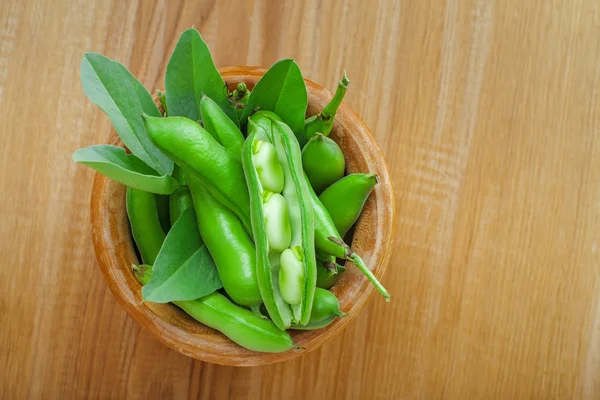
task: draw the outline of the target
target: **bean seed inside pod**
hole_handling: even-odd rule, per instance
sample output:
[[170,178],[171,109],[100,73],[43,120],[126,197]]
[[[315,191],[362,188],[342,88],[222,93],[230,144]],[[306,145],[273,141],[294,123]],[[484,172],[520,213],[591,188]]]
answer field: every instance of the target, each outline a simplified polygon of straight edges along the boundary
[[304,265],[302,259],[302,251],[300,246],[296,246],[292,249],[286,249],[281,253],[280,260],[279,283],[282,297],[287,303],[292,305],[301,303],[302,297],[302,292],[304,276]]
[[289,211],[286,199],[282,195],[277,193],[265,192],[265,201],[263,205],[263,211],[265,222],[265,228],[270,251],[277,252],[282,252],[290,246],[292,235],[289,217]]
[[253,144],[252,148],[253,154],[252,159],[260,181],[264,189],[276,193],[281,193],[284,186],[284,175],[282,167],[279,162],[275,146],[271,143],[260,140],[256,140]]

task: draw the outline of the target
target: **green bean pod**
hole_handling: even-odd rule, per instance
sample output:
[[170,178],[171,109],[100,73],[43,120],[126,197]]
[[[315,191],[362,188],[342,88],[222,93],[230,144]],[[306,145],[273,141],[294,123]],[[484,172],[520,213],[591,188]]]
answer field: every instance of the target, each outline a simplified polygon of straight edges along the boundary
[[192,175],[188,175],[188,184],[192,197],[198,223],[199,232],[217,267],[221,281],[225,290],[234,301],[240,305],[252,307],[256,311],[262,301],[257,279],[256,266],[256,251],[239,218],[230,210],[218,201],[198,178]]
[[374,174],[369,174],[358,173],[348,175],[339,180],[325,190],[319,197],[319,199],[327,210],[339,233],[343,237],[357,220],[368,197],[379,180],[378,176]]
[[[242,152],[242,160],[250,195],[252,225],[256,248],[258,282],[263,301],[272,320],[282,330],[288,329],[292,322],[304,324],[309,322],[316,281],[316,268],[314,244],[314,226],[312,209],[309,202],[308,185],[302,173],[300,148],[292,131],[275,116],[271,113],[258,112],[249,119],[249,134]],[[272,205],[267,201],[274,196],[264,186],[264,174],[259,175],[256,163],[256,150],[268,143],[274,146],[284,177],[284,182],[281,194],[277,194],[279,204]],[[288,220],[291,238],[287,249],[281,251],[280,242],[275,248],[270,241],[278,233],[282,238],[287,235],[286,219]],[[287,206],[287,215],[280,212],[284,201]],[[259,162],[259,167],[267,165]],[[279,209],[273,211],[271,207]]]
[[316,250],[354,263],[384,297],[386,301],[390,301],[390,296],[388,292],[382,284],[377,279],[366,265],[360,256],[357,254],[344,242],[336,228],[335,225],[326,209],[323,205],[310,185],[309,186],[310,199],[314,212],[314,222],[315,232],[314,237]]
[[[277,353],[300,348],[293,343],[289,334],[277,328],[270,320],[258,317],[248,310],[235,305],[218,291],[198,299],[189,301],[177,301],[173,303],[198,322],[217,330],[242,347],[253,351],[271,353]],[[152,267],[148,265],[133,266],[137,280],[143,285],[149,283],[152,272]]]
[[320,133],[326,136],[330,133],[333,126],[335,115],[346,93],[349,81],[344,71],[344,75],[339,83],[335,93],[332,99],[319,114],[309,118],[305,121],[305,139],[308,140],[317,133]]
[[165,195],[155,194],[159,219],[163,231],[167,234],[171,227],[170,218],[170,206],[169,201],[170,195]]
[[151,193],[128,187],[126,190],[126,207],[133,237],[141,256],[143,262],[153,264],[158,254],[166,236],[161,226],[158,213],[156,198],[153,193]]
[[292,325],[292,329],[299,330],[311,330],[320,329],[330,324],[337,318],[345,317],[346,314],[340,311],[340,307],[339,302],[336,296],[328,290],[320,288],[316,288],[310,320],[307,325]]
[[241,151],[244,141],[244,136],[236,125],[215,101],[204,95],[199,104],[199,108],[204,128],[210,134],[231,153],[232,157],[239,161],[241,160]]
[[216,198],[239,217],[247,231],[251,232],[249,198],[242,166],[229,151],[222,146],[205,130],[192,120],[182,117],[171,117],[161,118],[153,117],[143,114],[147,134],[156,146],[180,166],[187,169],[200,178]]
[[189,188],[186,186],[182,186],[169,196],[169,206],[170,220],[172,226],[185,210],[193,205],[193,200]]
[[193,205],[192,198],[188,187],[187,186],[187,180],[185,172],[177,165],[174,166],[173,177],[182,185],[169,196],[169,213],[171,226],[172,226],[185,210]]
[[345,163],[344,155],[342,151],[335,141],[319,133],[315,134],[304,147],[302,151],[302,160],[303,168],[312,186],[316,193],[320,193],[335,182],[344,177]]

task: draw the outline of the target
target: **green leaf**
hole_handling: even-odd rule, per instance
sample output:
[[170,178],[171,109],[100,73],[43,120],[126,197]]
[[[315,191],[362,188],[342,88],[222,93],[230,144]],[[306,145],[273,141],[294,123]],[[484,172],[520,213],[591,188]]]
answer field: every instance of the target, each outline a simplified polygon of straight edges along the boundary
[[304,130],[304,122],[308,102],[306,86],[299,67],[293,59],[284,59],[273,65],[258,82],[251,92],[246,106],[240,120],[241,125],[245,125],[250,114],[257,108],[261,110],[272,111],[279,115],[283,121],[289,126],[297,137],[302,137]]
[[81,80],[84,91],[90,100],[104,111],[110,119],[120,138],[130,151],[152,168],[164,175],[172,174],[173,162],[152,143],[146,134],[141,116],[142,111],[157,118],[161,116],[151,96],[139,81],[121,64],[97,53],[85,53],[81,63]]
[[199,104],[203,94],[214,100],[237,125],[238,121],[236,111],[228,99],[224,82],[215,65],[208,47],[196,29],[190,28],[183,32],[168,63],[165,80],[165,86],[168,94],[167,99],[168,112],[170,116],[183,116],[196,121],[200,119]]
[[193,300],[214,292],[222,287],[215,264],[207,248],[203,244],[198,230],[194,207],[189,207],[179,217],[168,233],[154,264],[152,276],[149,283],[142,288],[143,299],[153,302],[164,303],[175,301]]
[[95,145],[85,148],[79,149],[73,153],[73,161],[81,163],[95,170],[117,182],[129,187],[153,193],[162,194],[172,194],[179,186],[178,181],[169,175],[161,175],[147,165],[141,160],[133,154],[127,154],[124,148],[111,145]]

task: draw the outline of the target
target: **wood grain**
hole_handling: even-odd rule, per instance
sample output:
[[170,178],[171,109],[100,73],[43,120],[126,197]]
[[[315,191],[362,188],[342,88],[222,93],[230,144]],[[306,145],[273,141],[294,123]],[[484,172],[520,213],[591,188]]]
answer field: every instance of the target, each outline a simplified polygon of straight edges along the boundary
[[[303,398],[594,399],[600,397],[600,150],[598,140],[600,129],[600,4],[593,0],[533,0],[317,1],[149,1],[5,0],[0,3],[0,151],[0,222],[0,391],[2,398]],[[395,253],[383,283],[395,296],[391,304],[373,300],[336,340],[297,360],[260,368],[221,367],[191,360],[167,348],[142,331],[115,301],[97,267],[91,243],[88,208],[93,172],[70,161],[74,149],[108,140],[110,121],[85,98],[79,82],[79,65],[83,51],[98,51],[126,64],[148,89],[162,87],[165,64],[181,30],[195,24],[210,45],[218,65],[270,65],[281,57],[294,57],[310,79],[332,89],[344,68],[352,81],[346,100],[372,130],[387,158],[395,186],[399,217]]]

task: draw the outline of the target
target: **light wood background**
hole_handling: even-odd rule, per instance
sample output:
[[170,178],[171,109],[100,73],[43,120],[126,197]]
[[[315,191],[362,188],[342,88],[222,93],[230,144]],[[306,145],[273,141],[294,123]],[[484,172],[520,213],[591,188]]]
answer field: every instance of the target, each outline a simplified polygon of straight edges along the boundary
[[[4,399],[39,398],[203,398],[484,399],[600,399],[600,3],[595,0],[497,0],[231,1],[1,0],[0,9],[0,337],[0,394]],[[181,31],[194,24],[207,40],[218,65],[269,65],[283,57],[295,57],[307,77],[332,89],[345,68],[351,81],[347,102],[371,128],[386,155],[395,184],[399,213],[395,256],[384,282],[395,298],[389,305],[375,296],[356,321],[328,345],[297,360],[269,367],[246,369],[217,366],[191,360],[161,345],[138,327],[112,298],[97,267],[90,237],[89,203],[93,172],[72,162],[72,151],[108,139],[110,120],[85,98],[79,79],[79,65],[83,51],[96,51],[125,63],[149,90],[162,87],[166,61]]]

